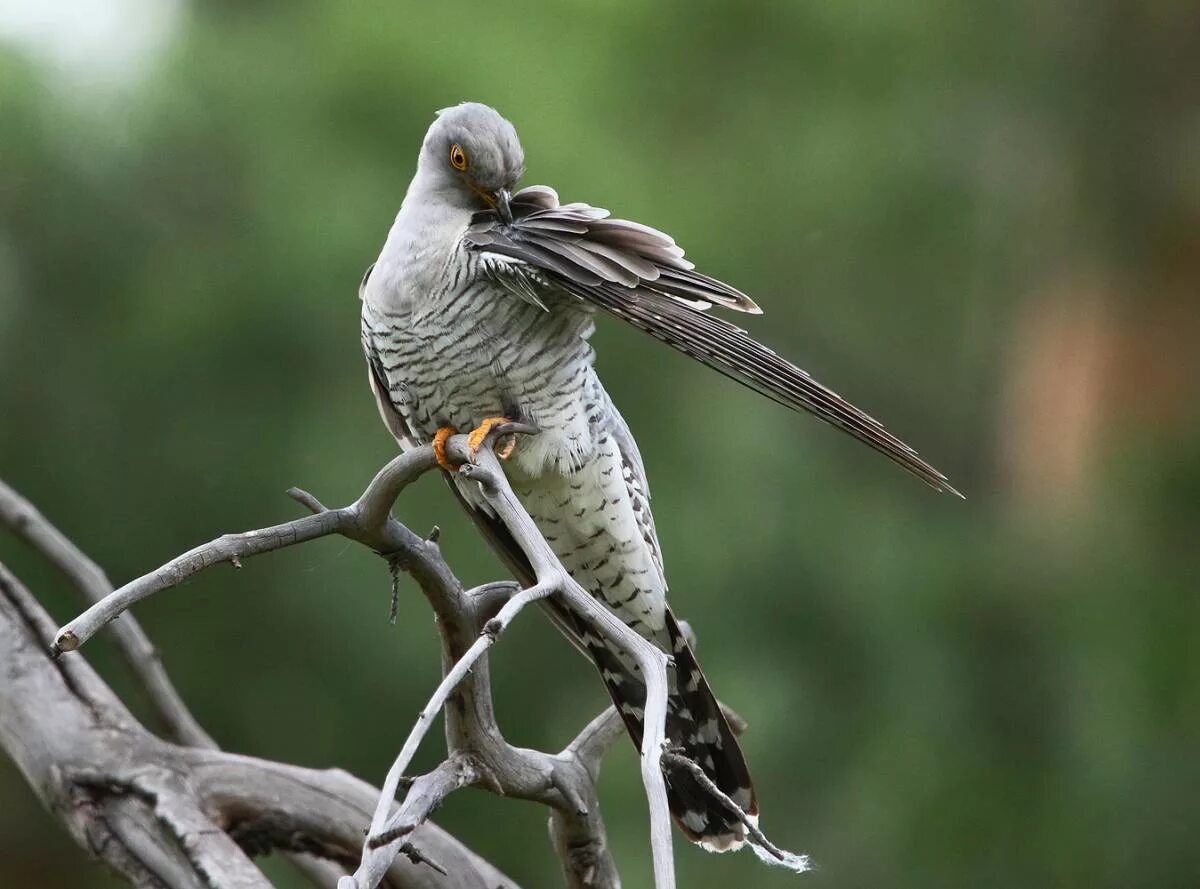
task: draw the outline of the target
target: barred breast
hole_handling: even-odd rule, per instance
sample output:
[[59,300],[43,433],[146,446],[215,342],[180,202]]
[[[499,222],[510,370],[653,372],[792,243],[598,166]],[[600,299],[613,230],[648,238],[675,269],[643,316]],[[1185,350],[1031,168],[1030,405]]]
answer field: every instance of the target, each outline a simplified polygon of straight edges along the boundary
[[416,442],[428,442],[441,425],[466,431],[476,426],[486,417],[505,416],[535,424],[543,433],[522,442],[511,464],[518,476],[529,477],[572,471],[582,465],[596,447],[596,433],[604,419],[588,338],[593,328],[591,313],[568,296],[543,309],[520,300],[481,276],[477,257],[464,253],[440,287],[432,287],[426,300],[390,304],[366,297],[363,306],[363,339],[369,355],[375,355],[393,405],[397,408]]
[[[434,288],[427,299],[389,307],[364,299],[363,334],[368,353],[376,354],[393,405],[398,409],[416,444],[429,441],[441,425],[468,431],[489,416],[505,416],[530,422],[542,431],[521,440],[505,467],[515,491],[562,562],[579,583],[611,607],[631,627],[660,643],[666,588],[639,460],[623,452],[619,442],[633,442],[595,373],[589,337],[593,328],[591,315],[569,296],[549,302],[545,309],[519,299],[483,278],[475,254],[464,253],[443,288]],[[459,487],[473,504],[478,500],[469,483]]]
[[514,478],[514,489],[554,552],[574,579],[633,629],[668,650],[668,639],[663,635],[666,585],[648,506],[648,498],[627,456],[623,454],[613,430],[605,427],[596,437],[594,450],[579,467],[566,474],[546,474],[523,482]]

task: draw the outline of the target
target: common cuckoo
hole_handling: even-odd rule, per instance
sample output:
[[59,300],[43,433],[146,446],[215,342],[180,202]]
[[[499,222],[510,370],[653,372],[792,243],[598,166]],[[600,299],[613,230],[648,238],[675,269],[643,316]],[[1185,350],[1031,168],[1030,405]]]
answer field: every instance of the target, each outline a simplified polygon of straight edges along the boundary
[[[560,203],[556,191],[540,185],[513,191],[524,170],[524,155],[513,126],[488,105],[466,103],[440,112],[423,140],[416,171],[381,252],[361,281],[362,338],[380,414],[403,449],[432,441],[444,468],[454,473],[442,446],[449,433],[474,430],[473,443],[504,418],[531,424],[541,431],[518,442],[504,468],[519,498],[571,575],[626,623],[673,657],[667,733],[748,815],[757,816],[756,798],[743,754],[666,600],[667,587],[643,463],[636,442],[595,371],[590,337],[597,311],[615,316],[784,406],[809,412],[871,446],[936,489],[953,492],[945,477],[873,419],[736,327],[705,312],[712,307],[756,314],[761,311],[745,293],[698,272],[669,235],[583,203]],[[594,661],[635,743],[640,743],[645,691],[634,666],[571,614],[550,607],[555,623]],[[716,851],[740,847],[746,829],[686,771],[667,775],[672,814],[688,838]],[[529,566],[472,484],[451,474],[452,489],[519,579],[532,583]]]

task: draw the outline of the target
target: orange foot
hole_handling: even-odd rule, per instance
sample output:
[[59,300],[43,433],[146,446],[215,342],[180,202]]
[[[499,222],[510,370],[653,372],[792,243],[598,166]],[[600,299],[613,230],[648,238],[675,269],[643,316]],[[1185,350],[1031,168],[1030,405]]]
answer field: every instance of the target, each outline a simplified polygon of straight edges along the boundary
[[458,466],[450,460],[445,450],[448,439],[457,433],[456,428],[449,426],[438,427],[433,439],[432,446],[438,464],[445,470],[452,473],[457,472]]
[[[484,419],[479,426],[468,435],[468,448],[470,457],[473,463],[476,454],[486,438],[492,432],[495,427],[514,422],[504,417],[490,417]],[[515,446],[515,438],[510,436],[505,444],[496,451],[496,455],[503,460],[510,456]]]

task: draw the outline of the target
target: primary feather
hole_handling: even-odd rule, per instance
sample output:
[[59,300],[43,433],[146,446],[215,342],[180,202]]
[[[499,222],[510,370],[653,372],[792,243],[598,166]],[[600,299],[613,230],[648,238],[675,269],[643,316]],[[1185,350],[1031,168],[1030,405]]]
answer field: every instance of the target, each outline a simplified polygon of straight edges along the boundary
[[748,296],[728,284],[697,272],[669,235],[640,224],[609,217],[608,211],[582,204],[558,205],[554,190],[537,185],[513,195],[513,218],[506,222],[492,210],[476,213],[464,239],[475,250],[515,261],[493,266],[494,279],[515,290],[557,289],[576,296],[742,384],[791,409],[808,412],[860,440],[938,490],[959,495],[943,474],[919,457],[916,451],[886,430],[882,424],[732,324],[705,312],[713,306],[757,314],[761,310]]

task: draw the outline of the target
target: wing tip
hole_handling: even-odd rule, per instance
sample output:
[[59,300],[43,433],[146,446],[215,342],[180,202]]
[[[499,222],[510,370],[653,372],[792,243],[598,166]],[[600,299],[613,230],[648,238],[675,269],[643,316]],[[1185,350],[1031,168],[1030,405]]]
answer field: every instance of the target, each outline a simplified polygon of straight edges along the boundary
[[948,482],[944,480],[938,490],[941,492],[948,493],[966,502],[967,496],[957,489]]
[[946,476],[939,471],[921,461],[916,467],[904,463],[904,466],[917,475],[938,493],[948,493],[964,501],[967,499],[965,495],[951,484]]

